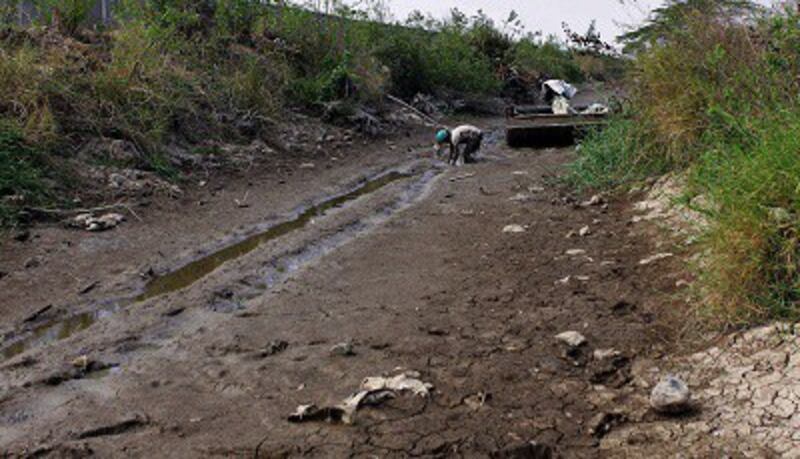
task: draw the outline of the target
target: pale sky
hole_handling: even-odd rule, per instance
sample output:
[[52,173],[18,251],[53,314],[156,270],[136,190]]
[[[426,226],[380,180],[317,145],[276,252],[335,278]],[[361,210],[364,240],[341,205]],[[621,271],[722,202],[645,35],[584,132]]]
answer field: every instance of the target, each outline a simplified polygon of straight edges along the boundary
[[[650,11],[661,4],[663,0],[508,0],[502,1],[486,0],[385,0],[397,20],[404,20],[410,12],[417,9],[439,18],[447,16],[451,8],[457,8],[470,15],[481,9],[498,22],[503,21],[513,9],[518,12],[527,31],[542,31],[546,34],[554,34],[563,39],[562,22],[567,22],[574,31],[582,33],[586,31],[593,19],[597,19],[597,25],[603,39],[610,42],[624,31],[624,25],[640,25],[647,17]],[[763,4],[771,4],[772,0],[758,0]]]

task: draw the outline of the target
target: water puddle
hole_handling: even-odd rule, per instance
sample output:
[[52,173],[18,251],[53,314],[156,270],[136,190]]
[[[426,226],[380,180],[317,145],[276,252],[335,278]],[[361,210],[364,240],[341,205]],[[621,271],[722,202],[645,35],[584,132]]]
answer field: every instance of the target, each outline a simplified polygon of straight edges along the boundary
[[34,345],[40,343],[45,343],[63,340],[92,326],[105,313],[96,311],[94,312],[88,312],[69,317],[63,320],[50,322],[42,325],[34,329],[29,336],[22,340],[16,342],[5,348],[2,352],[5,359],[9,359],[24,352]]
[[227,262],[241,257],[253,251],[263,244],[305,227],[315,218],[324,215],[327,211],[341,206],[360,197],[378,190],[394,182],[410,177],[411,174],[392,172],[375,179],[366,182],[351,192],[325,201],[306,210],[293,219],[276,225],[261,233],[250,237],[238,243],[222,249],[212,254],[190,263],[179,269],[163,276],[155,278],[146,287],[144,292],[133,301],[141,302],[186,288],[208,275]]
[[265,231],[192,262],[177,270],[154,279],[146,286],[144,292],[138,297],[115,301],[112,307],[84,313],[40,325],[22,338],[5,347],[1,352],[4,359],[10,359],[26,351],[32,347],[62,340],[87,329],[99,320],[111,314],[121,307],[145,301],[189,287],[226,263],[246,255],[266,243],[306,227],[315,218],[322,216],[331,209],[338,208],[349,202],[379,190],[395,182],[411,177],[413,174],[394,171],[363,183],[352,191],[330,199],[311,207],[299,214],[294,218],[271,227]]

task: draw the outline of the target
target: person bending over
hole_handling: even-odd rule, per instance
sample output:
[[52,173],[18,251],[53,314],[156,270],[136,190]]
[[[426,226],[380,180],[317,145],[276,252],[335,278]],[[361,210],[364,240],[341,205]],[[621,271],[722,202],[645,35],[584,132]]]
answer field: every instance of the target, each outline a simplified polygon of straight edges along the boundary
[[439,155],[444,147],[449,147],[449,153],[448,164],[456,165],[473,162],[472,156],[480,150],[483,139],[483,133],[479,128],[469,125],[462,125],[452,130],[446,129],[439,130],[436,135],[436,141],[437,155]]

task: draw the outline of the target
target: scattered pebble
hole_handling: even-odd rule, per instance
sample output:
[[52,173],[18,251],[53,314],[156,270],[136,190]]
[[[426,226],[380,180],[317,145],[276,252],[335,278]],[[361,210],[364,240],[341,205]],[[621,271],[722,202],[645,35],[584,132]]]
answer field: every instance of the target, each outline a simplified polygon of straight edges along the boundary
[[526,202],[531,200],[532,196],[529,195],[524,193],[520,193],[508,199],[511,201],[514,202]]
[[521,225],[514,224],[512,225],[508,225],[503,229],[503,233],[510,233],[514,234],[525,233],[526,229]]
[[555,338],[571,347],[575,348],[580,347],[587,343],[587,339],[580,333],[575,331],[566,331],[556,336]]
[[675,256],[671,253],[660,253],[644,259],[638,263],[643,266],[649,265],[654,263]]
[[567,251],[564,253],[568,256],[575,257],[587,254],[586,250],[580,249],[572,249]]
[[580,229],[578,233],[580,237],[585,237],[591,234],[591,230],[589,226],[584,226],[584,227]]
[[598,206],[604,204],[604,199],[599,195],[594,195],[587,201],[582,202],[581,205],[583,207],[589,207]]
[[354,349],[353,344],[349,342],[345,342],[337,344],[330,349],[330,354],[333,356],[351,357],[356,355]]
[[609,349],[598,349],[594,351],[593,355],[594,359],[598,361],[602,361],[610,359],[621,356],[621,353],[615,349],[611,348]]

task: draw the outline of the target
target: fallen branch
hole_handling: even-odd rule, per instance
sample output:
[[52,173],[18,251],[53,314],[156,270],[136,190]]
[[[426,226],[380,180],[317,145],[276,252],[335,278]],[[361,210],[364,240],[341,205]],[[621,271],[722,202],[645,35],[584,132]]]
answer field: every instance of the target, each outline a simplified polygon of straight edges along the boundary
[[412,111],[424,119],[438,126],[439,122],[438,121],[407,103],[400,99],[396,97],[386,93],[386,97],[390,100]]
[[129,203],[119,202],[112,205],[103,206],[91,208],[61,209],[51,209],[32,207],[25,207],[23,210],[32,214],[55,217],[65,217],[73,215],[86,214],[91,214],[99,212],[104,212],[119,209],[126,209],[133,213]]

